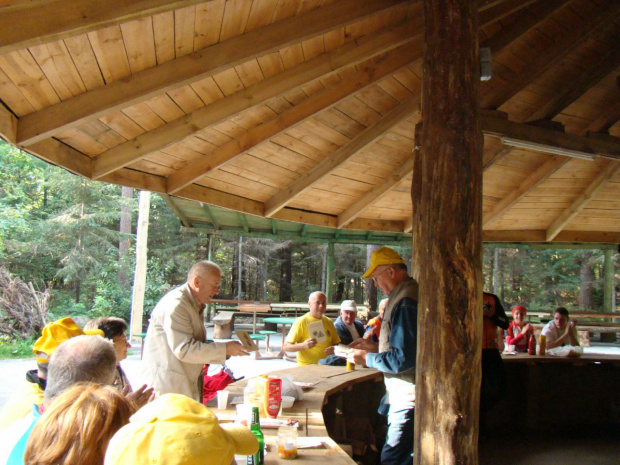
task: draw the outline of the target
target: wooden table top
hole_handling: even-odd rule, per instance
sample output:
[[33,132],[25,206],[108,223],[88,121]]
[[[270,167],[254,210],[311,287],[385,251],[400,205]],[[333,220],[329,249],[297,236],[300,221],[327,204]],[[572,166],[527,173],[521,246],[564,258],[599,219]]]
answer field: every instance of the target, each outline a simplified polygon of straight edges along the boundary
[[[375,369],[360,367],[350,372],[344,367],[317,365],[306,365],[271,372],[268,375],[287,376],[297,383],[313,384],[308,390],[304,390],[304,399],[296,401],[292,408],[284,410],[279,418],[292,419],[299,422],[298,434],[300,438],[306,437],[320,440],[324,447],[317,449],[299,449],[297,463],[315,464],[329,460],[329,464],[345,464],[350,465],[355,463],[328,435],[322,415],[322,408],[330,395],[346,390],[352,385],[363,382],[383,382],[383,374]],[[264,428],[263,432],[268,449],[265,458],[265,464],[285,463],[289,462],[278,458],[275,442],[278,429]],[[231,384],[227,388],[230,393],[229,398],[243,395],[243,390],[247,384],[247,378]],[[232,420],[236,415],[235,406],[231,405],[225,410],[211,409],[221,420]]]

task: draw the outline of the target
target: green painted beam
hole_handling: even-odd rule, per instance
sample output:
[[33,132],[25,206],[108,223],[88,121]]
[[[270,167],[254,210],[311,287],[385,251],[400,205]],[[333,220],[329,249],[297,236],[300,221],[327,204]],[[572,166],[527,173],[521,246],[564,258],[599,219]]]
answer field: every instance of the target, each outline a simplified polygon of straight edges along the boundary
[[229,237],[234,236],[256,237],[261,238],[298,240],[304,242],[335,243],[352,244],[377,244],[375,243],[387,244],[410,245],[409,237],[399,241],[394,240],[396,236],[386,236],[374,235],[372,241],[366,240],[366,232],[348,235],[339,234],[336,239],[335,234],[307,232],[305,236],[300,236],[299,232],[278,231],[277,234],[273,234],[268,230],[262,230],[252,229],[252,231],[247,233],[241,228],[228,228],[215,230],[207,226],[203,227],[195,227],[191,228],[181,227],[181,232],[188,233],[210,234]]

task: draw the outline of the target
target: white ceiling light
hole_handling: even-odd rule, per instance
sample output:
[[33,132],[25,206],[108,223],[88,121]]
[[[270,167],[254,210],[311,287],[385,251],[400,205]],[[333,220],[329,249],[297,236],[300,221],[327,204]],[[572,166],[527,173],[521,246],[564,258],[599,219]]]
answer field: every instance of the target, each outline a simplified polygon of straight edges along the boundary
[[561,155],[576,158],[588,160],[594,160],[595,156],[594,154],[558,147],[546,145],[538,143],[505,137],[500,138],[504,145],[527,149],[541,152]]

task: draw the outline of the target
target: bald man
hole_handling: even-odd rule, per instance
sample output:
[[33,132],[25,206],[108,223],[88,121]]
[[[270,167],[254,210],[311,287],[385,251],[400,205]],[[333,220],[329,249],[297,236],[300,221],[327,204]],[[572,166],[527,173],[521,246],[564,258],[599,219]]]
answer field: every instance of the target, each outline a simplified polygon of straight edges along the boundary
[[310,294],[308,302],[309,308],[309,312],[296,320],[291,329],[284,344],[283,350],[287,352],[298,352],[297,359],[299,365],[317,364],[319,360],[334,353],[334,346],[340,342],[338,334],[333,322],[323,314],[326,312],[327,299],[324,293],[318,291]]
[[206,329],[204,325],[204,308],[218,292],[221,279],[221,270],[217,264],[209,261],[200,261],[190,269],[186,283],[165,295],[156,306],[152,312],[144,344],[143,362],[145,381],[154,388],[156,395],[171,393],[183,394],[200,402],[202,398],[202,369],[205,364],[223,364],[228,356],[249,355],[237,340],[219,344],[206,340]]

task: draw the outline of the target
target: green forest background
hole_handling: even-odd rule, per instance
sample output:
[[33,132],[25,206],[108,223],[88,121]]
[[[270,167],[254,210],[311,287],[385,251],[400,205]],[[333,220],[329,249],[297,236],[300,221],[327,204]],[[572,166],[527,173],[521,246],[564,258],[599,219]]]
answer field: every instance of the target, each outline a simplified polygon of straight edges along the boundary
[[[131,305],[138,192],[132,189],[88,180],[47,163],[0,141],[0,266],[7,270],[12,278],[18,278],[40,290],[49,289],[49,317],[53,319],[69,316],[91,318],[104,315],[113,315],[129,319]],[[325,288],[324,267],[327,244],[242,237],[242,276],[238,276],[239,238],[209,237],[205,235],[181,233],[179,220],[157,194],[151,198],[148,243],[148,266],[144,312],[147,316],[159,298],[171,288],[183,282],[189,267],[197,260],[207,258],[209,246],[213,258],[223,269],[220,299],[233,299],[304,302],[311,291]],[[599,250],[499,248],[484,246],[484,289],[498,294],[508,309],[519,303],[530,309],[550,310],[560,305],[572,309],[603,311],[603,251]],[[335,303],[345,298],[363,302],[373,281],[360,278],[366,267],[368,246],[335,244]],[[11,318],[0,304],[0,316],[5,328]],[[408,248],[397,248],[406,258],[411,256]]]

